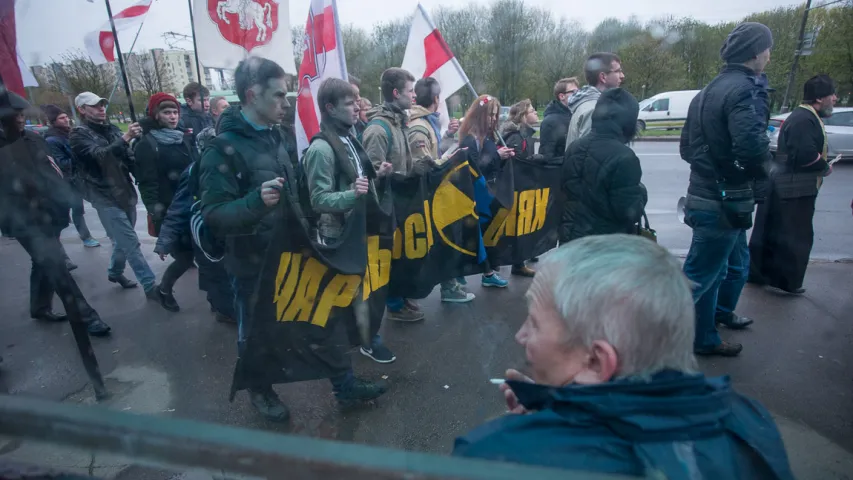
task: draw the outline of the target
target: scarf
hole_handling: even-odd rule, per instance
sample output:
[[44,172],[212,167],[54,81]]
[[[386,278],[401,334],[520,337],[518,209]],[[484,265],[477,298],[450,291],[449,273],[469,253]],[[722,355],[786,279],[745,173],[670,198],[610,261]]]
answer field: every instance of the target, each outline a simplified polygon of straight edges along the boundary
[[180,130],[167,128],[151,130],[150,133],[159,144],[168,145],[173,145],[182,143],[184,139],[184,132]]

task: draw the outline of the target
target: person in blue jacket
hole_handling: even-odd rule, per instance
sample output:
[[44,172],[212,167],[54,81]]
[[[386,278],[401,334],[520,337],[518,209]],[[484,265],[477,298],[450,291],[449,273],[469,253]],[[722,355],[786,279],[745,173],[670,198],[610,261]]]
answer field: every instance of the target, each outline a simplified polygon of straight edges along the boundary
[[637,235],[619,234],[578,238],[545,257],[526,295],[529,307],[528,316],[515,338],[524,347],[531,377],[510,369],[501,388],[510,412],[455,440],[454,455],[591,472],[670,479],[794,479],[781,436],[770,414],[757,402],[734,392],[728,377],[707,378],[697,371],[693,348],[695,322],[690,283],[681,271],[680,262],[659,245]]

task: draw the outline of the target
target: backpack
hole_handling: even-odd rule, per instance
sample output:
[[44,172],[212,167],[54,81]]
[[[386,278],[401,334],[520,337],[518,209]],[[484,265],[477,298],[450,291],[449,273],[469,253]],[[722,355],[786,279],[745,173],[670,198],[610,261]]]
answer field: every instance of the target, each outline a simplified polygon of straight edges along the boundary
[[393,136],[389,125],[386,121],[376,117],[375,117],[366,124],[365,128],[358,137],[358,141],[363,144],[363,135],[366,130],[372,125],[380,125],[384,129],[386,136],[387,140],[386,153],[386,161],[390,161],[388,159],[392,153],[393,147]]
[[[193,203],[191,208],[190,230],[194,242],[209,261],[218,262],[224,258],[225,252],[224,241],[219,237],[205,224],[201,210],[200,187],[200,180],[199,169],[194,162],[190,167],[189,187],[193,198]],[[228,167],[235,172],[241,194],[246,194],[249,190],[249,182],[250,173],[244,158],[232,147],[233,154],[229,155],[225,153],[230,142],[219,136],[212,138],[206,148],[215,148],[222,153]]]

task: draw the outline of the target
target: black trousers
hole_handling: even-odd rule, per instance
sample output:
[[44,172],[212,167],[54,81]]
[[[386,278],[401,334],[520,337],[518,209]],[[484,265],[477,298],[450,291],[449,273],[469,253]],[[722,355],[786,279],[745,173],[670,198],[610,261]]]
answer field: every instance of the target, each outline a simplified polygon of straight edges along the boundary
[[193,252],[191,249],[186,251],[178,251],[171,254],[174,260],[167,268],[162,277],[160,288],[163,291],[168,292],[172,291],[174,285],[179,278],[188,270],[192,267],[194,258]]
[[16,236],[16,239],[31,257],[32,265],[30,280],[30,313],[33,317],[50,311],[52,307],[53,294],[57,293],[67,313],[72,314],[77,310],[84,321],[88,321],[98,318],[98,314],[88,303],[65,265],[66,255],[57,235],[53,236],[39,232],[23,236]]

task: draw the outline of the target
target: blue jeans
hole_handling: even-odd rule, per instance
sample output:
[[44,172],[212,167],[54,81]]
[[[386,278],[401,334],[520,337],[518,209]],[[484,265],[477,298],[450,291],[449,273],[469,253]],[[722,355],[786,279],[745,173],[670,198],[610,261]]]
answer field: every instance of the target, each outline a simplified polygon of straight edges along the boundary
[[116,207],[110,207],[100,206],[96,208],[100,220],[113,245],[113,249],[108,272],[109,277],[116,277],[122,275],[128,262],[129,263],[137,279],[147,292],[155,286],[156,277],[142,254],[139,240],[135,230],[136,209],[126,210]]
[[712,348],[722,343],[715,325],[718,318],[724,323],[730,321],[748,276],[749,256],[745,229],[729,229],[721,227],[719,222],[722,212],[688,209],[685,221],[693,230],[692,242],[684,264],[684,274],[696,284],[693,293],[696,316],[696,329],[694,343],[696,349]]
[[386,305],[388,310],[393,312],[397,312],[403,309],[406,300],[402,297],[391,297],[389,296],[386,300]]

